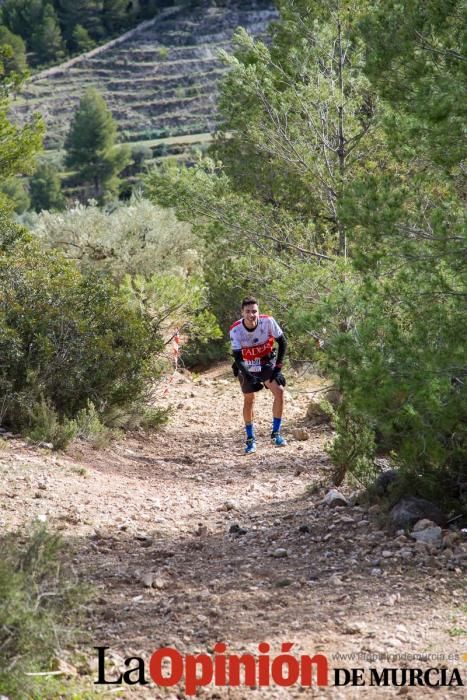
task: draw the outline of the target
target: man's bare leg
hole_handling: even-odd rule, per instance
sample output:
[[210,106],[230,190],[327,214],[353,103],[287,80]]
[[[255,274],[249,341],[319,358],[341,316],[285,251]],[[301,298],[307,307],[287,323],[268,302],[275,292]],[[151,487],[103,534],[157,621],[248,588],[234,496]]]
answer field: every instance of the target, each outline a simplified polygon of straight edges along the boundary
[[274,380],[272,381],[266,381],[265,384],[268,389],[270,389],[273,394],[273,406],[272,408],[273,418],[282,418],[284,402],[284,387],[280,385]]
[[272,409],[273,415],[273,426],[271,436],[276,447],[277,446],[285,446],[287,443],[280,433],[280,428],[284,404],[284,387],[280,385],[274,380],[265,382],[266,387],[273,393],[273,405]]
[[244,421],[246,425],[253,423],[254,409],[255,393],[249,394],[244,394],[243,415]]
[[247,440],[245,450],[244,449],[245,454],[251,454],[256,452],[256,445],[254,437],[254,428],[253,424],[254,408],[254,403],[255,397],[254,392],[250,394],[244,394],[243,416],[245,423],[245,427],[247,436]]

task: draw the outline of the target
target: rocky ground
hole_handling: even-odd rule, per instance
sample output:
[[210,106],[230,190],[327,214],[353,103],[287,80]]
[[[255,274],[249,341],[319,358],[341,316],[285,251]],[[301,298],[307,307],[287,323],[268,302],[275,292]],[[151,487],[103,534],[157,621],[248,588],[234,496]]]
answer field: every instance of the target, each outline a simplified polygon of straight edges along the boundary
[[[370,698],[435,696],[439,698],[464,698],[464,688],[368,687],[370,668],[435,668],[459,669],[466,684],[465,605],[463,585],[467,545],[460,532],[444,529],[428,544],[402,532],[392,534],[384,528],[378,506],[352,505],[351,487],[341,489],[347,501],[330,506],[325,500],[331,467],[323,445],[331,435],[329,426],[312,426],[304,419],[308,402],[323,380],[295,376],[288,386],[285,435],[289,441],[288,448],[274,449],[269,443],[271,397],[264,391],[257,395],[258,452],[244,457],[240,394],[225,365],[199,377],[177,372],[160,390],[159,403],[173,407],[171,423],[156,435],[132,434],[99,451],[78,443],[59,455],[17,439],[3,440],[0,456],[2,478],[0,523],[3,531],[19,529],[37,517],[60,530],[75,550],[75,567],[83,579],[94,584],[96,596],[89,624],[90,643],[83,644],[84,663],[69,667],[71,673],[89,668],[96,678],[95,645],[107,646],[107,674],[124,669],[123,658],[140,655],[147,663],[153,651],[165,645],[176,649],[182,654],[212,653],[215,642],[223,641],[232,654],[258,654],[258,643],[269,642],[271,659],[280,653],[283,642],[293,642],[292,655],[324,653],[330,668],[363,668],[366,687],[314,687],[224,688],[211,685],[197,691],[203,698]],[[119,698],[183,698],[182,686],[162,690],[152,684],[125,686]],[[409,656],[432,654],[431,661]]]

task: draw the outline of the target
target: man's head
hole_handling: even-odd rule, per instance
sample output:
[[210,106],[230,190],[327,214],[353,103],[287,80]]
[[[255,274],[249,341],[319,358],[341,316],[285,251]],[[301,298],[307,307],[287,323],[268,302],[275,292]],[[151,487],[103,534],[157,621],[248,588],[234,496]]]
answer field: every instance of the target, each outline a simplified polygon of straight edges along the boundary
[[259,316],[258,301],[253,297],[247,297],[242,300],[241,310],[242,308],[242,317],[244,321],[246,327],[251,329],[255,328],[258,322]]

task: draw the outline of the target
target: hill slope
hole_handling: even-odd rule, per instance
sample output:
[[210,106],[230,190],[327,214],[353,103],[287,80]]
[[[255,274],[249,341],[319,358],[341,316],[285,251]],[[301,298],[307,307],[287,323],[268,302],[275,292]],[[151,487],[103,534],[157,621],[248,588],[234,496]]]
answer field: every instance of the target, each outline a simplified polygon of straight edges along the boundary
[[244,26],[251,35],[260,36],[277,14],[270,1],[261,1],[248,3],[232,3],[227,7],[213,7],[208,4],[198,7],[176,7],[165,10],[152,20],[144,22],[118,39],[54,68],[38,73],[29,80],[12,109],[13,117],[22,121],[38,110],[44,117],[47,127],[46,147],[51,148],[62,148],[72,115],[85,88],[94,86],[103,94],[118,124],[122,140],[127,142],[142,141],[170,135],[201,133],[214,130],[215,124],[215,104],[218,79],[225,70],[218,57],[218,49],[229,48],[233,33],[238,26]]

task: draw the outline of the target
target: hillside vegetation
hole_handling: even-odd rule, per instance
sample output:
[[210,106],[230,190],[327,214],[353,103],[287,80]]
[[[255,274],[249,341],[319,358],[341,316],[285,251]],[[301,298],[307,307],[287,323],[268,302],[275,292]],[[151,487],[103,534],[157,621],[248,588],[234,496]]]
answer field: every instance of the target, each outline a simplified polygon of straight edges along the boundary
[[4,41],[15,49],[14,63],[26,62],[36,70],[59,63],[67,58],[81,54],[103,44],[135,26],[144,20],[151,19],[166,7],[184,3],[188,0],[179,0],[178,4],[170,0],[139,0],[133,3],[126,0],[1,0],[0,5],[0,43]]
[[144,22],[121,37],[61,65],[41,72],[31,77],[11,107],[14,120],[24,121],[34,112],[42,113],[46,126],[45,146],[50,149],[62,147],[73,114],[85,89],[93,86],[97,88],[108,104],[117,123],[121,140],[126,142],[143,141],[181,134],[197,134],[213,131],[216,124],[216,112],[217,82],[226,69],[218,57],[219,49],[228,49],[234,30],[240,25],[254,36],[264,34],[268,23],[278,15],[271,2],[233,3],[226,7],[217,7],[208,3],[164,9],[156,18]]

